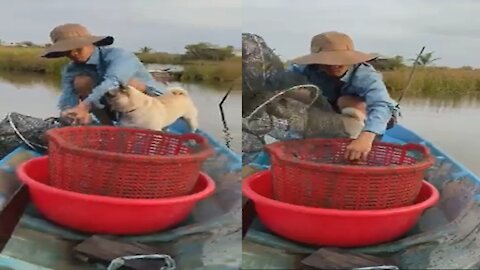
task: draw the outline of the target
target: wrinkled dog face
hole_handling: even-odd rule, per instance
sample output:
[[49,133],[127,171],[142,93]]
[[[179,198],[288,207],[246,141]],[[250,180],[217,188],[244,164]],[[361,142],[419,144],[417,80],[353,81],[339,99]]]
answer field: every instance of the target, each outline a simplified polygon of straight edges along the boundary
[[105,95],[105,97],[108,103],[112,108],[113,110],[121,112],[128,110],[131,105],[130,96],[129,91],[131,90],[128,88],[124,88],[122,87],[119,89],[108,91]]

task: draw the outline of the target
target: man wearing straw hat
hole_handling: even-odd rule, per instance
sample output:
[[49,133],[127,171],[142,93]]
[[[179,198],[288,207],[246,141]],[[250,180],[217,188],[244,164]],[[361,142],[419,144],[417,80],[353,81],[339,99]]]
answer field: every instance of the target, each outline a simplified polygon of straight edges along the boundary
[[[94,36],[83,26],[79,24],[64,24],[56,27],[49,33],[53,44],[45,50],[42,57],[49,58],[67,57],[72,61],[64,67],[62,74],[62,92],[59,102],[59,106],[62,116],[68,116],[74,118],[76,124],[87,124],[91,122],[90,111],[94,114],[102,124],[112,124],[116,119],[115,113],[110,110],[103,98],[104,94],[111,90],[117,89],[122,85],[130,85],[146,94],[154,96],[161,93],[154,79],[134,53],[119,48],[105,47],[112,44],[115,39],[111,36]],[[180,124],[178,120],[175,124]]]
[[[307,77],[309,82],[318,86],[337,113],[354,114],[366,116],[364,128],[358,137],[347,147],[346,158],[353,160],[366,159],[376,137],[383,135],[387,128],[391,128],[395,124],[398,106],[390,97],[381,76],[367,61],[373,60],[377,56],[355,51],[352,39],[348,35],[337,32],[326,32],[314,36],[311,41],[310,54],[299,57],[293,60],[292,70]],[[294,93],[289,94],[301,99],[304,92]]]

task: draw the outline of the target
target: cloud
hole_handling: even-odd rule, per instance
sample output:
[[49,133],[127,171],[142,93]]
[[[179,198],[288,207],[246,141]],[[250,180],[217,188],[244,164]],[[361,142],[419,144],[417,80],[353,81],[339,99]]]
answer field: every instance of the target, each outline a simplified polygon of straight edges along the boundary
[[153,23],[157,23],[161,22],[169,25],[186,26],[192,28],[229,29],[233,31],[237,31],[241,29],[241,0],[230,0],[226,1],[220,0],[206,1],[184,0],[179,1],[169,0],[155,1],[157,0],[150,0],[144,5],[140,5],[136,2],[129,2],[130,10],[133,14],[132,20],[148,21]]
[[[142,46],[149,46],[161,51],[182,52],[186,44],[202,41],[208,41],[222,46],[227,45],[241,46],[240,36],[241,28],[241,0],[233,0],[225,1],[221,0],[205,1],[183,0],[164,0],[160,1],[148,0],[124,0],[120,1],[110,0],[94,0],[72,1],[53,0],[45,1],[23,0],[10,1],[8,8],[0,8],[0,23],[2,31],[0,31],[0,39],[14,42],[27,40],[42,43],[49,42],[49,31],[57,25],[69,22],[85,24],[93,34],[104,35],[108,34],[115,36],[116,40],[115,44],[133,50],[137,49]],[[12,24],[16,27],[6,27]]]
[[321,32],[333,30],[344,32],[352,36],[356,47],[360,50],[388,55],[402,55],[408,58],[413,57],[424,44],[428,51],[435,51],[436,56],[441,58],[439,65],[461,66],[465,65],[480,66],[480,55],[471,53],[471,48],[480,47],[480,16],[476,16],[480,8],[480,1],[468,0],[453,1],[443,0],[351,0],[333,1],[299,0],[295,1],[281,0],[243,0],[243,24],[242,31],[254,32],[259,34],[286,59],[308,53],[311,36]]

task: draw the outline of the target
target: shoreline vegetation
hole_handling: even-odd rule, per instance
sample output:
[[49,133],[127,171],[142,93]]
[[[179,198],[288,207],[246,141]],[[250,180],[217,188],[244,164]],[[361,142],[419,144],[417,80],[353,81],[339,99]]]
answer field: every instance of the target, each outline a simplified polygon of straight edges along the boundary
[[[451,67],[435,66],[433,63],[441,58],[433,58],[433,52],[421,54],[418,60],[414,59],[405,60],[402,56],[397,56],[389,58],[378,58],[369,62],[382,76],[388,90],[396,100],[406,86],[415,61],[417,66],[410,85],[405,95],[412,97],[425,97],[442,99],[445,98],[457,98],[468,96],[480,96],[480,68],[475,68],[467,66],[457,68]],[[284,65],[289,65],[288,60]]]
[[[175,54],[155,51],[148,47],[140,48],[136,54],[144,64],[179,65],[183,67],[182,71],[174,74],[174,79],[183,82],[192,82],[197,83],[234,85],[235,90],[241,90],[242,66],[241,56],[235,54],[233,46],[217,47],[208,43],[198,43],[185,46],[185,54]],[[471,67],[452,68],[444,67],[437,67],[432,64],[439,58],[434,58],[431,52],[420,57],[411,85],[407,91],[409,96],[435,96],[439,97],[469,95],[480,95],[480,69],[475,69]],[[62,68],[68,62],[66,58],[45,60],[39,56],[44,47],[28,44],[29,46],[0,46],[0,72],[9,73],[36,73],[58,79]],[[405,64],[405,60],[400,55],[390,58],[382,58],[370,62],[382,75],[389,91],[394,96],[398,96],[406,86],[412,66]]]
[[374,60],[370,62],[376,70],[382,73],[386,85],[390,93],[399,95],[406,86],[409,77],[412,70],[412,66],[415,61],[417,66],[411,84],[407,90],[409,96],[452,97],[456,96],[475,95],[480,94],[480,69],[475,69],[468,66],[457,68],[435,66],[434,63],[441,58],[434,58],[432,51],[421,55],[418,59],[409,59],[412,65],[408,65],[402,56],[397,56],[390,58],[382,58]]
[[[233,84],[235,89],[241,89],[241,76],[242,68],[241,57],[234,54],[234,49],[231,45],[224,48],[220,47],[216,47],[207,43],[200,43],[185,46],[186,52],[183,54],[174,54],[159,52],[154,52],[150,47],[142,47],[136,54],[144,64],[170,64],[183,66],[183,70],[180,74],[176,74],[176,79],[182,82],[215,83],[224,83]],[[0,46],[0,72],[13,73],[35,73],[48,76],[59,79],[62,67],[69,61],[65,58],[55,59],[46,59],[39,57],[44,47],[32,45],[33,46]]]

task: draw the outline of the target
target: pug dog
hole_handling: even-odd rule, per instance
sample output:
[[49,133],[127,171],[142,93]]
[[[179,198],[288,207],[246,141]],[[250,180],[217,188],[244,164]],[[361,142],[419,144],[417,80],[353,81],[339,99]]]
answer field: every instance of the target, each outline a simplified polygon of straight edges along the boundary
[[191,132],[195,132],[198,128],[198,111],[187,91],[179,87],[169,88],[167,92],[159,96],[153,97],[142,92],[131,86],[122,86],[118,89],[107,92],[105,98],[107,102],[113,110],[120,113],[119,123],[121,126],[148,129],[162,131],[168,126],[172,124],[178,119],[182,117],[186,120],[189,125]]

